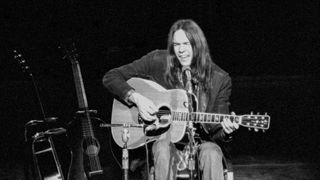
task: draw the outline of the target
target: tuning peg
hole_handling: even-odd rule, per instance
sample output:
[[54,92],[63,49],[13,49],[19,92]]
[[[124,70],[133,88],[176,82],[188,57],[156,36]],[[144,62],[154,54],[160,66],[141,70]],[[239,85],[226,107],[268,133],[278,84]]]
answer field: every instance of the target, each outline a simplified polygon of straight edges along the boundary
[[254,131],[257,132],[260,130],[256,128],[255,127]]
[[20,65],[21,64],[25,64],[27,62],[23,59],[21,60],[19,60]]
[[267,112],[264,114],[267,115]]
[[257,112],[257,115],[259,115],[259,112]]
[[250,114],[253,115],[253,114],[252,110]]
[[248,128],[249,131],[251,131],[251,128]]
[[13,56],[15,57],[13,58],[17,59],[22,57],[22,55],[21,54],[17,54]]
[[262,132],[265,133],[266,132],[263,128]]

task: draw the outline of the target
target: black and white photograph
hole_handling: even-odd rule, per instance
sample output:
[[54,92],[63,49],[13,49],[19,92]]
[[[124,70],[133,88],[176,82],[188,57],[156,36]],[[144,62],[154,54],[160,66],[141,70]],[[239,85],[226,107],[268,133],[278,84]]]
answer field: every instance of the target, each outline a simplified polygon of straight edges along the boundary
[[209,180],[318,180],[320,175],[320,68],[320,26],[319,12],[320,2],[315,0],[280,0],[276,1],[258,0],[239,1],[205,0],[166,1],[154,0],[129,1],[99,0],[90,1],[78,0],[5,0],[0,3],[0,146],[0,180]]

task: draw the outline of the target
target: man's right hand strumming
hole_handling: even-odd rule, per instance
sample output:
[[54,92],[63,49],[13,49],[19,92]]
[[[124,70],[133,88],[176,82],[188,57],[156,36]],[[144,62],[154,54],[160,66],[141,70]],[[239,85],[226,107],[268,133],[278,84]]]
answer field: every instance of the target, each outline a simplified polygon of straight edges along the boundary
[[144,120],[149,121],[153,121],[157,119],[156,115],[157,109],[153,102],[151,100],[144,96],[139,93],[135,92],[133,92],[128,98],[130,102],[134,103],[137,107],[140,115]]

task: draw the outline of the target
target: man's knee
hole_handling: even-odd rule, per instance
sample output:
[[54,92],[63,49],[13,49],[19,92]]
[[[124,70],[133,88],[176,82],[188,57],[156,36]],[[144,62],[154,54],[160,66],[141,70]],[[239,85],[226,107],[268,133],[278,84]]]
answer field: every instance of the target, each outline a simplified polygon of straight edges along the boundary
[[202,146],[200,150],[200,155],[201,159],[205,160],[216,161],[222,162],[222,158],[223,154],[221,149],[217,144],[213,143],[205,143],[200,146]]

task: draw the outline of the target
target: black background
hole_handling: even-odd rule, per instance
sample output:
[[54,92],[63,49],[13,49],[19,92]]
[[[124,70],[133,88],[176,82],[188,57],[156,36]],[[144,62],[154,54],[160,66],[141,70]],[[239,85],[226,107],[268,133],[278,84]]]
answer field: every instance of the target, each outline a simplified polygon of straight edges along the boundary
[[[59,47],[64,40],[72,38],[76,45],[89,104],[92,109],[97,109],[101,118],[108,122],[111,114],[112,96],[106,92],[101,83],[102,76],[108,70],[139,58],[151,50],[166,48],[167,34],[172,23],[180,18],[191,18],[201,26],[207,38],[214,61],[233,77],[232,110],[239,114],[266,112],[271,116],[271,128],[265,133],[248,132],[246,128],[240,129],[232,144],[234,156],[246,155],[255,156],[279,156],[294,160],[318,161],[319,113],[319,2],[315,0],[273,1],[233,1],[209,0],[197,1],[162,1],[158,0],[122,1],[77,1],[71,0],[61,1],[20,0],[2,2],[0,14],[1,25],[0,34],[0,75],[1,137],[1,161],[7,162],[17,157],[23,161],[24,135],[24,124],[33,119],[42,119],[41,109],[30,77],[21,71],[20,65],[13,57],[12,51],[16,49],[22,54],[30,67],[36,81],[42,103],[47,117],[54,116],[59,118],[58,123],[63,126],[70,121],[78,106],[70,61],[63,58],[64,54]],[[102,152],[106,156],[105,161],[115,166],[110,151],[110,146],[119,154],[119,147],[110,144]]]

